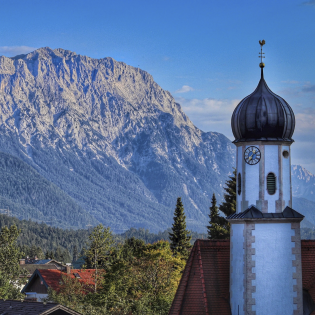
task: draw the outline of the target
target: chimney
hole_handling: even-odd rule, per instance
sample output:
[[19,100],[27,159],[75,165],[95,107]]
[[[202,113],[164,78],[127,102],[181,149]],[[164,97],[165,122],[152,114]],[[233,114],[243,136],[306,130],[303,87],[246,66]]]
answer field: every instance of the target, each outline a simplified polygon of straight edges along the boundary
[[71,264],[66,264],[66,270],[67,274],[70,274],[71,272]]
[[20,259],[19,262],[20,265],[25,265],[25,259]]

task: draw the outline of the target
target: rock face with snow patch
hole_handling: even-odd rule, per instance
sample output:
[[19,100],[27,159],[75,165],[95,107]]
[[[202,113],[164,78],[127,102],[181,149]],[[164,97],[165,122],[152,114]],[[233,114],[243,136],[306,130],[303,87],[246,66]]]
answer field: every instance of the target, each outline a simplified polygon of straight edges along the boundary
[[309,200],[315,202],[315,175],[314,175],[300,165],[292,165],[291,169],[292,183],[292,192],[293,196],[301,198],[304,198]]
[[214,191],[221,200],[223,186],[234,165],[234,147],[224,135],[213,132],[206,133],[196,128],[184,113],[169,92],[163,90],[147,72],[110,58],[94,59],[61,49],[41,48],[29,54],[12,58],[0,57],[0,150],[21,158],[64,191],[98,220],[118,231],[131,227],[146,227],[153,231],[166,228],[171,224],[177,196],[182,196],[187,217],[188,227],[203,231],[208,222],[210,199]]

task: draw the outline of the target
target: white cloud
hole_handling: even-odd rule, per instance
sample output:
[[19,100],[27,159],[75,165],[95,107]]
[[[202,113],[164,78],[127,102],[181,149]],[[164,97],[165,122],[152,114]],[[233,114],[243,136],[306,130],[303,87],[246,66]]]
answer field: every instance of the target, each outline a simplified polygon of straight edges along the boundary
[[177,94],[182,93],[186,93],[194,90],[193,88],[187,85],[183,85],[182,88],[179,89],[174,92]]
[[222,133],[228,137],[228,138],[233,139],[231,128],[231,118],[234,108],[236,107],[240,100],[228,100],[224,99],[220,100],[207,98],[208,99],[188,99],[180,97],[175,99],[181,105],[184,112],[188,115],[191,120],[197,127],[206,132],[209,131],[214,131]]
[[22,54],[26,54],[35,50],[36,50],[36,48],[27,46],[0,46],[0,54],[3,54],[9,57],[10,57]]
[[[228,137],[230,140],[234,140],[231,128],[231,117],[234,110],[240,100],[214,99],[188,99],[181,97],[175,99],[181,106],[183,110],[195,125],[202,130],[206,132],[213,131],[221,133]],[[293,109],[295,113],[296,123],[295,131],[293,137],[295,141],[292,146],[292,164],[297,164],[301,165],[310,171],[315,175],[315,136],[315,108],[310,107],[306,108],[302,106],[295,105]]]

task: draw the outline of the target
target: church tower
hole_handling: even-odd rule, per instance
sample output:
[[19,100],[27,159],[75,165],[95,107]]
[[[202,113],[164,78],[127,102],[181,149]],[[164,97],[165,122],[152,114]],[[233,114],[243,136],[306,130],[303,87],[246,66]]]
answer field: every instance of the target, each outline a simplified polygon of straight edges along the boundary
[[236,146],[236,178],[237,186],[236,213],[227,218],[231,225],[230,282],[230,302],[232,315],[282,315],[303,315],[300,224],[303,219],[302,215],[292,209],[291,164],[291,144],[294,142],[292,138],[295,126],[295,119],[293,111],[285,100],[271,91],[264,78],[264,68],[262,48],[266,41],[260,41],[261,49],[261,77],[257,87],[253,93],[243,99],[234,110],[231,121],[233,134],[235,138],[233,142]]

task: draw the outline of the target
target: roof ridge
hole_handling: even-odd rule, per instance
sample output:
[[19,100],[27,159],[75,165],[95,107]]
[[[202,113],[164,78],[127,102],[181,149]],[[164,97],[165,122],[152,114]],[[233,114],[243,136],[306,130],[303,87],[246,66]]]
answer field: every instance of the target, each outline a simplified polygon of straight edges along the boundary
[[209,314],[208,307],[207,297],[205,285],[203,269],[202,262],[202,260],[200,246],[199,242],[197,242],[197,252],[198,256],[199,264],[201,283],[203,291],[203,298],[205,306],[205,310],[206,314]]
[[[195,245],[198,240],[197,240],[194,245],[191,251],[184,270],[180,281],[176,291],[175,296],[173,300],[172,305],[169,311],[169,314],[171,314],[172,309],[176,307],[174,303],[176,299],[177,294],[180,294],[181,285],[183,282],[184,289],[182,295],[181,293],[180,301],[177,314],[180,314],[180,311],[182,307],[182,303],[184,299],[184,297],[188,283],[189,278],[193,262],[194,255],[196,248],[196,246]],[[186,275],[185,272],[187,268],[188,273]],[[185,282],[186,280],[186,284]]]

